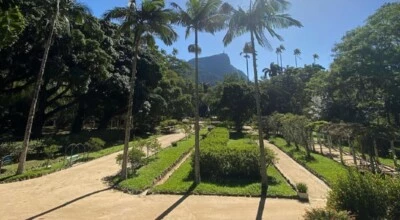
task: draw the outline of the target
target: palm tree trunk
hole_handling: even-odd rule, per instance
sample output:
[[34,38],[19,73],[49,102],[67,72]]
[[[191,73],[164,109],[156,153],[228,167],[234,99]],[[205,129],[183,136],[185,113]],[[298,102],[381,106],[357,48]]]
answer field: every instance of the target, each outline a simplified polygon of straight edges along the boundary
[[199,134],[200,130],[199,121],[199,90],[198,92],[199,87],[199,83],[198,62],[198,31],[196,27],[195,30],[195,126],[194,124],[195,130],[195,184],[199,184],[201,182],[200,169],[200,151]]
[[295,54],[295,63],[297,69],[297,56]]
[[56,13],[52,21],[51,28],[45,47],[45,49],[41,64],[40,70],[38,74],[35,88],[34,95],[32,100],[28,117],[24,137],[22,151],[20,155],[18,168],[16,174],[21,174],[24,172],[27,153],[28,151],[30,136],[34,118],[36,110],[36,104],[37,104],[42,82],[46,64],[52,40],[54,33],[55,25],[58,18],[59,12],[59,8],[60,0],[57,0],[56,7]]
[[280,52],[280,61],[281,71],[283,71],[283,69],[282,56]]
[[349,138],[347,140],[348,144],[351,149],[352,154],[353,158],[353,162],[356,167],[357,167],[357,165],[356,154],[354,145],[352,144]]
[[249,83],[249,72],[248,63],[248,59],[246,56],[246,64],[247,76],[247,80]]
[[377,144],[375,137],[373,141],[374,153],[376,158],[376,162],[379,164],[380,163],[379,159],[379,155],[377,145]]
[[261,186],[261,195],[264,196],[266,195],[268,187],[268,183],[266,167],[266,162],[264,144],[263,140],[262,121],[261,110],[260,95],[260,91],[258,83],[258,76],[257,72],[256,55],[255,48],[254,35],[253,31],[250,32],[251,36],[251,42],[253,51],[252,52],[253,57],[254,79],[255,90],[256,108],[257,113],[258,129],[259,144],[260,152],[260,164]]
[[137,63],[139,51],[139,37],[135,36],[134,55],[133,54],[132,65],[131,74],[130,85],[130,89],[128,97],[128,106],[126,114],[125,123],[125,137],[124,142],[123,157],[121,171],[121,178],[123,179],[127,179],[128,175],[127,167],[128,161],[128,154],[130,138],[130,133],[132,128],[133,122],[133,117],[132,113],[133,105],[133,98],[134,94],[135,82],[137,70]]

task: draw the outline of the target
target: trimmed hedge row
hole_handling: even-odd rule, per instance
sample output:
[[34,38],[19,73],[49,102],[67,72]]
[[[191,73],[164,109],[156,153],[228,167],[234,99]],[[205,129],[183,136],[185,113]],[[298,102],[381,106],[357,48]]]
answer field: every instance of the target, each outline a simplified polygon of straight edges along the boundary
[[207,180],[218,181],[228,178],[232,178],[239,179],[243,178],[255,180],[258,180],[260,176],[259,171],[259,151],[257,145],[249,140],[248,141],[236,142],[232,145],[228,144],[229,138],[229,131],[225,128],[215,128],[201,143],[200,161],[201,161],[200,169],[202,178]]

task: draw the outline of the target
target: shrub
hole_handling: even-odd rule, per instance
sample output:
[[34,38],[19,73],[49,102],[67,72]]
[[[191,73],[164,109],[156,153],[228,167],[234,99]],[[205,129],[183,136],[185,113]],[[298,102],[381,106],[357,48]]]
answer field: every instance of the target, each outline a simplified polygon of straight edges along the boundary
[[354,219],[348,212],[342,211],[337,211],[330,209],[314,209],[310,210],[307,210],[305,215],[303,216],[304,218],[304,220],[350,220]]
[[94,151],[98,151],[104,148],[105,144],[105,143],[102,139],[95,137],[90,138],[86,143],[85,143],[88,147],[89,149],[88,150],[93,152]]
[[356,215],[357,219],[400,219],[400,204],[399,200],[400,186],[400,180],[398,179],[385,176],[376,175],[369,173],[362,174],[356,171],[349,171],[347,175],[344,178],[338,179],[337,183],[333,185],[332,190],[329,194],[328,201],[328,207],[338,210],[347,210]]
[[[259,151],[257,146],[255,143],[246,141],[235,143],[235,146],[228,146],[229,136],[229,131],[225,128],[216,128],[209,133],[209,135],[201,142],[200,165],[201,175],[203,179],[213,180],[214,181],[219,181],[225,178],[245,178],[253,180],[258,180],[260,176],[259,171]],[[267,150],[266,155],[268,163],[270,164],[273,158],[272,153]]]
[[175,130],[175,126],[178,125],[178,121],[174,119],[168,119],[170,120],[165,120],[160,123],[160,129],[162,133],[171,133]]
[[297,183],[296,186],[297,191],[301,193],[306,193],[308,192],[308,188],[306,184],[304,183]]
[[[131,170],[132,174],[135,174],[137,170],[138,169],[144,165],[145,165],[145,160],[143,159],[145,156],[145,155],[142,150],[139,149],[135,147],[133,147],[128,153],[128,161],[131,165]],[[122,154],[118,154],[116,160],[118,164],[121,164],[123,159],[123,155]]]

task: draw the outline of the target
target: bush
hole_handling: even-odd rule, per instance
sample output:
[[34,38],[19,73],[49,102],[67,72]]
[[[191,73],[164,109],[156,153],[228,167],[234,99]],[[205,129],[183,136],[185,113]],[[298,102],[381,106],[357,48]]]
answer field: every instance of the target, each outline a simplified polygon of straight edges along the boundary
[[308,192],[308,188],[306,184],[304,183],[297,183],[296,186],[297,191],[301,193],[306,193]]
[[102,139],[95,137],[90,138],[85,144],[89,147],[88,151],[98,151],[104,148],[105,146],[105,141],[102,140]]
[[160,128],[161,132],[166,134],[174,132],[175,128],[175,126],[179,125],[178,124],[178,121],[174,119],[168,119],[170,120],[165,120],[160,123]]
[[[244,178],[253,180],[257,180],[260,178],[259,169],[259,149],[255,143],[246,141],[238,142],[233,146],[228,146],[229,136],[229,131],[225,128],[216,128],[209,133],[209,135],[201,142],[200,167],[202,178],[215,181],[219,181],[225,178]],[[267,160],[270,165],[273,157],[271,152],[267,150],[266,153]]]
[[328,207],[338,210],[347,210],[356,215],[357,219],[400,219],[400,204],[399,200],[400,186],[400,180],[398,179],[385,176],[376,175],[369,173],[362,174],[356,171],[349,171],[347,175],[344,178],[338,179],[337,183],[333,185],[332,190],[329,194],[328,201]]
[[[135,174],[137,170],[138,169],[144,165],[145,165],[145,160],[143,159],[145,155],[141,150],[135,147],[133,147],[128,153],[128,161],[131,165],[131,170],[132,174]],[[116,159],[117,161],[117,163],[121,164],[123,159],[123,155],[121,154],[119,154]]]
[[348,212],[342,211],[337,211],[330,209],[314,209],[310,210],[307,210],[305,215],[303,216],[304,218],[304,220],[351,220],[355,218],[348,214]]

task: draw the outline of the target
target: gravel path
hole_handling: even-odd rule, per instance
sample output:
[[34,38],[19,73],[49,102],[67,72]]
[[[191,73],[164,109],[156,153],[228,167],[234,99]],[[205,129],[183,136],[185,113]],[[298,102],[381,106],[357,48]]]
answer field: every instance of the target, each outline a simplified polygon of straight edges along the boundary
[[[101,180],[105,177],[116,174],[120,168],[115,162],[115,158],[118,152],[77,166],[35,179],[19,182],[4,184],[0,184],[0,193],[1,197],[0,208],[0,219],[124,219],[248,219],[300,219],[306,209],[311,206],[307,203],[301,203],[295,200],[277,199],[268,199],[236,197],[200,196],[157,195],[143,196],[128,195],[111,189]],[[184,134],[172,134],[158,138],[164,148],[173,142],[183,138]]]
[[295,184],[301,182],[305,183],[308,187],[308,191],[311,207],[325,207],[326,203],[327,194],[330,189],[326,184],[295,161],[277,147],[271,144],[267,141],[264,141],[265,146],[273,151],[278,159],[275,165],[284,175],[291,183]]

